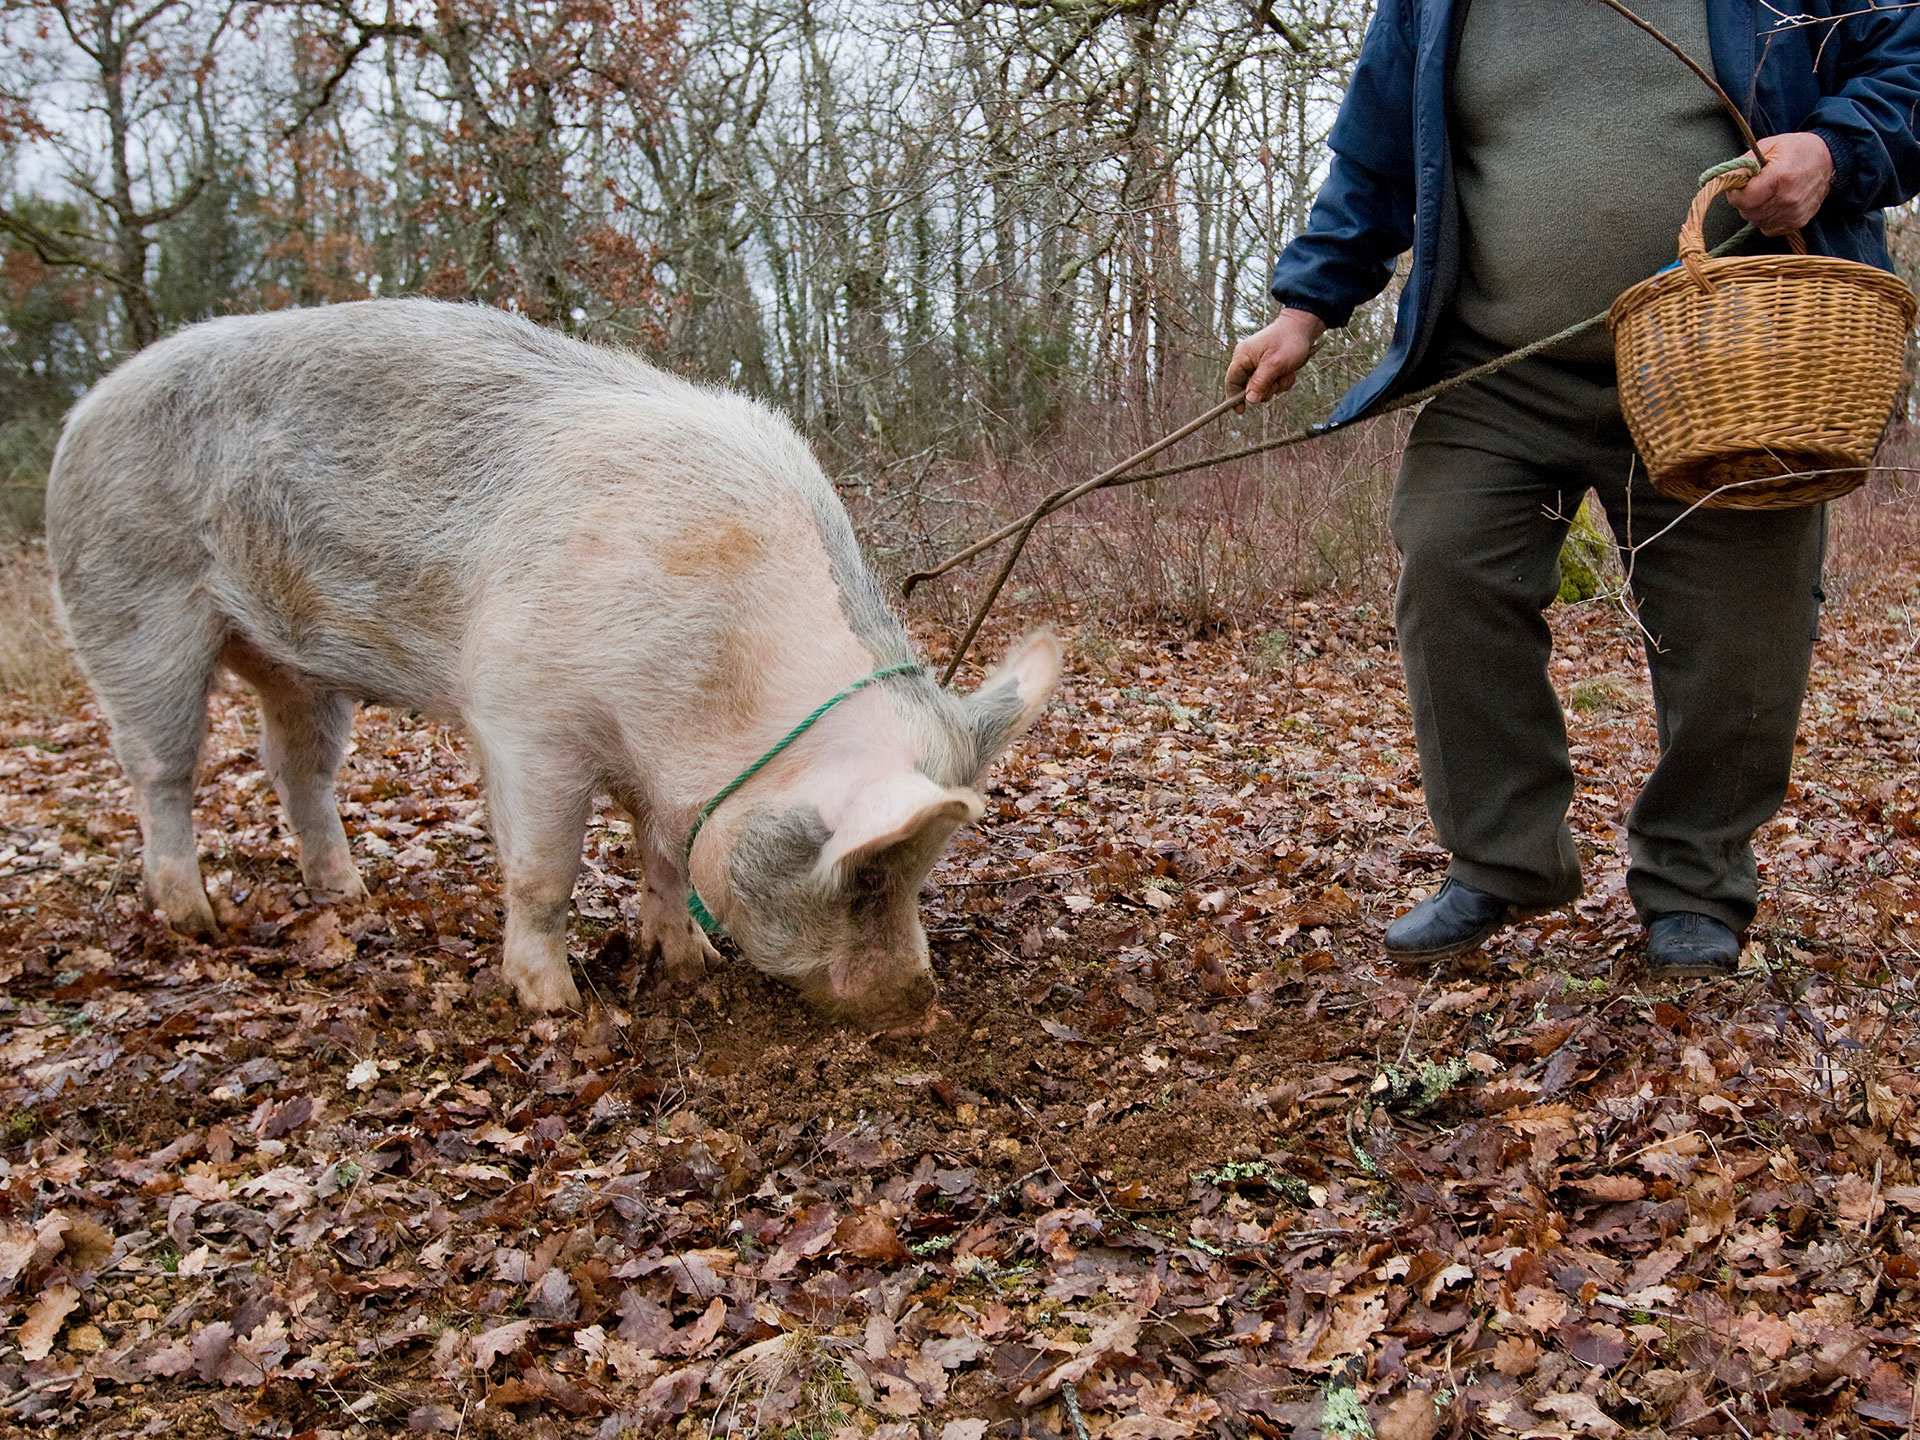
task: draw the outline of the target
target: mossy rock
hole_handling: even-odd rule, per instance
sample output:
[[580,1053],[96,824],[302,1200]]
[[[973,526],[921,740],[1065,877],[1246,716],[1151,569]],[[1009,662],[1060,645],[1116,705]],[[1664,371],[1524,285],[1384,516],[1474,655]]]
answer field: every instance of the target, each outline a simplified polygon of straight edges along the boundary
[[1614,544],[1611,538],[1596,522],[1590,501],[1583,501],[1565,540],[1559,557],[1561,577],[1557,597],[1561,603],[1572,603],[1593,599],[1605,590],[1613,575]]

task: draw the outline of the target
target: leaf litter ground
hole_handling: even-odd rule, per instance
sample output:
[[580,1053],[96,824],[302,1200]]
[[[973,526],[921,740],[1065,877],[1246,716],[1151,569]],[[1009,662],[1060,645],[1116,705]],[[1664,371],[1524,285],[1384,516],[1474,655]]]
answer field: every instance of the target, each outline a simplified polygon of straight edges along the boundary
[[1920,842],[1920,567],[1852,588],[1827,617],[1793,795],[1759,841],[1767,901],[1738,978],[1691,988],[1643,984],[1622,879],[1625,815],[1655,744],[1633,627],[1604,603],[1555,611],[1556,667],[1581,778],[1572,819],[1590,870],[1587,897],[1437,976],[1387,967],[1377,930],[1437,877],[1387,619],[1365,604],[1302,601],[1249,632],[1200,640],[1065,619],[1073,659],[1057,705],[994,780],[989,817],[937,871],[926,913],[952,1023],[926,1041],[877,1043],[821,1025],[776,986],[734,967],[689,994],[662,994],[626,936],[635,890],[624,828],[597,821],[577,899],[574,952],[594,998],[587,1015],[529,1019],[497,977],[500,891],[477,789],[456,732],[379,711],[362,715],[341,792],[374,903],[342,912],[308,905],[240,696],[218,698],[198,816],[229,944],[211,949],[174,937],[141,912],[129,798],[90,700],[0,711],[0,1429],[74,1436],[209,1435],[1061,1436],[1069,1383],[1092,1436],[1895,1434],[1914,1423],[1920,1305],[1920,1123],[1912,1032]]

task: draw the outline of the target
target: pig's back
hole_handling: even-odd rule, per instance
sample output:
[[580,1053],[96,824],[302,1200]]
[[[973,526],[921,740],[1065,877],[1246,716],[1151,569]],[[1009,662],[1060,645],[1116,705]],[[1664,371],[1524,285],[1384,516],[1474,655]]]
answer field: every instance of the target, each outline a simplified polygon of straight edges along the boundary
[[[742,422],[799,448],[778,473],[754,475],[751,485],[819,492],[827,487],[791,429],[742,398],[701,390],[623,354],[570,340],[494,309],[421,300],[391,300],[218,320],[189,328],[147,350],[103,380],[69,418],[48,490],[49,537],[65,603],[123,603],[128,559],[202,588],[237,632],[269,658],[370,698],[435,711],[458,710],[463,629],[489,592],[578,532],[581,511],[608,501],[688,515],[721,505],[711,478],[741,447]],[[766,435],[743,453],[766,455]]]
[[333,503],[341,526],[398,527],[411,537],[459,537],[478,508],[499,507],[520,480],[506,461],[525,449],[540,418],[569,396],[597,387],[641,392],[678,382],[636,360],[566,339],[495,309],[420,300],[370,301],[215,320],[187,328],[141,353],[106,377],[72,413],[57,462],[53,489],[104,487],[137,494],[88,495],[122,504],[162,497],[174,516],[203,525],[264,495],[307,495]]

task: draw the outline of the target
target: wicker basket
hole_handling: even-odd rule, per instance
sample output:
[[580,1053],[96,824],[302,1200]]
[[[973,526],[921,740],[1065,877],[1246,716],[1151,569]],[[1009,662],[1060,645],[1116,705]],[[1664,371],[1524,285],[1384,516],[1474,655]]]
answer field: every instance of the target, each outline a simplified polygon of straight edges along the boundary
[[1782,509],[1814,504],[1846,494],[1862,485],[1903,383],[1906,345],[1916,314],[1916,297],[1899,278],[1866,264],[1804,254],[1708,258],[1702,235],[1705,212],[1716,197],[1748,179],[1737,172],[1712,179],[1695,197],[1679,235],[1680,268],[1670,268],[1626,290],[1612,305],[1607,321],[1614,338],[1621,407],[1656,490],[1676,499],[1727,509]]

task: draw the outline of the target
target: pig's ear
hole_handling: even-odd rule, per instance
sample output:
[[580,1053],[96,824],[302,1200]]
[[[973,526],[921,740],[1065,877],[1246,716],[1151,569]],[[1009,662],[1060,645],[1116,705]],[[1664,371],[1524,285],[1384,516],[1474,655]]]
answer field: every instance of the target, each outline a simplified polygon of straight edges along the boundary
[[862,788],[829,822],[833,829],[821,852],[816,873],[826,882],[838,884],[891,851],[911,851],[915,863],[923,857],[928,865],[956,828],[978,819],[985,809],[981,797],[969,788],[945,787],[917,772],[909,772]]
[[981,772],[1030,726],[1047,702],[1060,677],[1063,653],[1060,641],[1050,630],[1042,629],[1029,633],[987,678],[968,701],[973,733],[976,775]]

